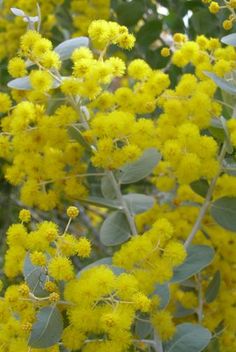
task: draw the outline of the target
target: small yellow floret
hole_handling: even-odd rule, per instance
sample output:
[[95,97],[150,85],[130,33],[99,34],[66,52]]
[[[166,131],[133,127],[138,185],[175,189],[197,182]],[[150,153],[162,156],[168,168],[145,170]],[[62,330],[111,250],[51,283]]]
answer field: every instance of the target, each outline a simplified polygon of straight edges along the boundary
[[220,9],[220,7],[218,3],[214,1],[212,1],[209,7],[209,11],[214,14],[218,13]]
[[163,49],[162,47],[161,54],[163,57],[167,57],[170,56],[170,52],[171,53],[169,48],[168,47],[164,47]]
[[19,218],[23,223],[27,223],[30,222],[31,218],[31,214],[29,210],[25,209],[22,209],[19,214]]
[[231,20],[227,20],[223,21],[223,28],[226,30],[230,30],[232,28],[233,24]]
[[79,214],[79,210],[78,208],[74,206],[71,206],[67,208],[67,216],[71,218],[76,218]]

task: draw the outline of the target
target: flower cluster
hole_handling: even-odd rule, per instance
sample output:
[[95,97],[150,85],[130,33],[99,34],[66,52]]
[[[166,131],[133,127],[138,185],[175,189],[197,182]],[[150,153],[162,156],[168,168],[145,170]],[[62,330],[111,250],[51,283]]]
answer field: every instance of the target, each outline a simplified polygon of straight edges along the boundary
[[236,20],[236,15],[235,11],[236,7],[236,1],[234,0],[221,0],[223,1],[202,0],[203,3],[208,4],[209,4],[209,10],[212,14],[216,14],[222,9],[227,9],[229,14],[228,18],[224,20],[222,25],[225,30],[230,30],[233,26]]

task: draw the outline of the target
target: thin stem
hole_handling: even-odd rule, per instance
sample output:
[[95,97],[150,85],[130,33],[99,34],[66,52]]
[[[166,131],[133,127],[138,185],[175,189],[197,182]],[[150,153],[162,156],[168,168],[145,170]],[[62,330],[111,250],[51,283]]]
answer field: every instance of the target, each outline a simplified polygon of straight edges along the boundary
[[107,174],[112,184],[116,194],[118,200],[122,206],[123,210],[125,214],[131,230],[132,235],[137,235],[137,231],[133,216],[132,215],[122,195],[119,184],[118,184],[114,175],[112,171],[107,171]]
[[154,332],[154,346],[153,346],[156,352],[164,352],[162,342],[160,338],[157,333]]
[[59,181],[68,180],[66,179],[85,177],[94,176],[98,177],[96,176],[103,176],[106,174],[104,173],[86,173],[82,174],[79,174],[75,175],[67,176],[63,178],[47,181],[40,182],[39,185],[44,185],[54,183]]
[[197,276],[198,292],[198,307],[197,311],[198,319],[199,323],[201,323],[203,318],[203,295],[201,279],[201,275],[200,272]]
[[215,176],[212,180],[208,189],[208,191],[204,202],[200,210],[199,214],[190,234],[184,244],[185,248],[187,248],[191,243],[201,226],[203,218],[204,218],[208,209],[210,205],[212,196],[218,179],[222,171],[222,163],[226,153],[226,143],[223,144],[218,160],[220,165],[220,166],[219,170]]

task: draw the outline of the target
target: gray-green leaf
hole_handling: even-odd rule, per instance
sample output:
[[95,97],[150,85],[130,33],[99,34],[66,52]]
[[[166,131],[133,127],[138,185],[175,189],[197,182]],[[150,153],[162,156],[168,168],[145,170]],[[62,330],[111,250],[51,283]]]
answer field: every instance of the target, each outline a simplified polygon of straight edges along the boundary
[[156,287],[154,292],[153,293],[153,294],[158,295],[160,299],[160,303],[158,307],[159,309],[163,309],[168,305],[170,298],[170,294],[168,284],[158,284]]
[[221,42],[228,45],[236,46],[236,35],[235,33],[231,33],[233,34],[230,34],[226,36],[222,37]]
[[73,38],[65,41],[61,43],[56,47],[54,49],[55,52],[59,54],[60,58],[62,61],[70,58],[74,50],[81,47],[88,47],[89,45],[89,39],[86,37],[76,37],[78,38]]
[[129,209],[132,214],[138,214],[144,212],[149,209],[153,207],[155,201],[153,197],[142,194],[132,193],[126,194],[128,195],[123,196],[123,198],[126,202]]
[[188,253],[185,262],[181,265],[175,268],[173,277],[172,278],[171,282],[180,282],[185,280],[197,273],[201,272],[200,271],[211,263],[214,257],[214,251],[211,247],[203,245],[191,245],[187,250]]
[[208,191],[209,185],[209,183],[204,179],[199,179],[201,180],[193,181],[190,185],[192,190],[196,193],[204,198],[206,197]]
[[208,329],[204,328],[197,324],[185,323],[177,326],[176,332],[174,336],[171,341],[164,345],[164,352],[199,352],[203,350],[209,343],[211,339],[211,334]]
[[121,184],[127,184],[137,182],[146,177],[152,172],[154,168],[160,160],[161,158],[160,154],[156,149],[152,148],[146,150],[139,160],[136,161],[132,163],[130,163],[126,165],[121,168],[121,173],[120,178],[119,180]]
[[60,341],[63,329],[63,320],[62,316],[60,312],[56,306],[48,306],[50,307],[45,307],[39,310],[36,321],[33,325],[31,333],[29,339],[29,345],[34,348],[48,348]]
[[116,194],[114,188],[114,187],[109,176],[108,175],[104,175],[101,180],[101,191],[104,197],[105,198],[109,199],[113,199],[116,198]]
[[100,238],[102,243],[107,246],[113,246],[118,245],[126,241],[130,238],[130,227],[127,221],[126,217],[124,213],[120,211],[115,211],[107,217],[105,221],[103,223],[100,232]]
[[218,294],[220,287],[221,277],[219,269],[218,271],[216,271],[206,290],[206,294],[205,295],[207,304],[208,303],[210,303],[214,301]]
[[236,197],[226,197],[228,196],[217,199],[215,202],[212,203],[210,211],[212,216],[217,223],[224,228],[231,231],[236,232]]
[[38,297],[44,297],[48,295],[48,293],[44,288],[44,287],[47,277],[42,267],[33,265],[30,259],[29,255],[27,255],[25,259],[23,271],[24,276],[25,280],[33,294]]
[[204,71],[204,74],[213,80],[216,85],[224,91],[225,91],[230,94],[236,94],[236,85],[234,85],[228,81],[220,77],[219,77],[213,73],[212,72]]

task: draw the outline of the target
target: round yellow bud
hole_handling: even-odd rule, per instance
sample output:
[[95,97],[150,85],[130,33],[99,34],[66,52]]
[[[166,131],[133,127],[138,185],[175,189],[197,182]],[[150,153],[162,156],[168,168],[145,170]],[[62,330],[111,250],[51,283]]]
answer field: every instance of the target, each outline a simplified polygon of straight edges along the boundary
[[78,208],[74,206],[71,206],[67,208],[67,213],[68,217],[72,218],[76,218],[79,214],[79,210]]
[[44,286],[44,289],[51,293],[57,291],[57,286],[54,282],[50,281],[47,281]]
[[27,297],[29,295],[30,291],[29,287],[25,284],[23,284],[19,286],[18,290],[21,295],[25,297]]
[[214,1],[212,1],[209,7],[209,11],[214,14],[218,13],[220,9],[220,7],[218,3]]
[[232,8],[236,8],[236,0],[230,0],[229,2],[229,6]]
[[163,47],[165,48],[162,48],[161,52],[161,56],[166,57],[170,56],[170,49],[167,47]]
[[27,223],[30,222],[31,218],[31,214],[29,210],[25,209],[22,209],[19,214],[19,218],[23,223]]
[[232,27],[232,21],[230,20],[225,20],[223,23],[223,28],[226,30],[230,30]]
[[52,303],[58,302],[60,298],[59,294],[55,292],[54,292],[52,293],[51,293],[49,297],[49,301]]

